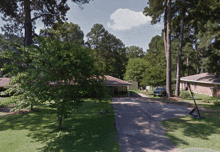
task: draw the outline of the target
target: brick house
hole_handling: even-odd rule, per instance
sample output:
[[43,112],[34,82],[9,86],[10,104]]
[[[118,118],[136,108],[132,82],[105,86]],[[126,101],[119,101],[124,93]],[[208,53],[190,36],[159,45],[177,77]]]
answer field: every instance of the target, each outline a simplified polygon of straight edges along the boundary
[[104,79],[104,84],[110,88],[110,94],[112,94],[112,95],[116,93],[125,92],[127,91],[128,86],[129,86],[133,85],[127,81],[122,80],[111,76],[109,75],[105,75],[103,76],[107,79],[105,81]]
[[186,86],[187,88],[187,83],[189,83],[192,91],[193,92],[201,94],[203,94],[211,96],[220,97],[220,77],[216,78],[215,75],[213,75],[206,73],[202,73],[200,74],[199,74],[183,77],[180,78],[180,90],[185,90]]

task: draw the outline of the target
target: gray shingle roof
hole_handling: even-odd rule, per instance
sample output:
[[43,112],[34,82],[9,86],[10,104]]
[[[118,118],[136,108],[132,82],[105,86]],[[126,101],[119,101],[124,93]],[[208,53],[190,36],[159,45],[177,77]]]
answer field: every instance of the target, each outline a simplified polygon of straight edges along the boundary
[[216,76],[211,74],[205,73],[200,73],[202,74],[190,75],[192,76],[181,77],[180,79],[181,81],[194,82],[203,83],[216,84],[220,84],[220,78],[214,77]]
[[104,79],[104,84],[106,84],[108,86],[126,86],[133,85],[127,81],[122,80],[108,75],[104,75],[104,76],[106,79],[105,81]]

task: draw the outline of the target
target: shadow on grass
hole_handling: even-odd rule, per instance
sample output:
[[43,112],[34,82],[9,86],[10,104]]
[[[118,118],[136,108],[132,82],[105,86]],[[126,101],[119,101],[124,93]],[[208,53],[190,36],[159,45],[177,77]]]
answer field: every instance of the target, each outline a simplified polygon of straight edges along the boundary
[[[177,147],[182,146],[185,148],[187,141],[189,144],[189,148],[192,147],[198,147],[209,148],[217,150],[220,150],[220,146],[216,143],[215,145],[215,141],[219,141],[220,139],[220,123],[219,119],[220,117],[219,113],[215,113],[217,117],[217,119],[206,113],[205,117],[207,118],[203,119],[198,119],[191,117],[181,117],[169,120],[163,121],[162,123],[168,131],[166,134],[169,139],[173,142],[173,144],[177,146]],[[212,136],[212,138],[209,137]]]
[[29,130],[28,136],[35,140],[35,142],[40,142],[46,144],[46,146],[36,150],[41,151],[118,151],[119,147],[116,136],[117,132],[113,125],[114,117],[114,112],[110,103],[104,106],[109,108],[109,113],[105,115],[98,115],[98,113],[103,107],[96,103],[89,102],[89,103],[79,109],[75,112],[67,119],[66,118],[62,125],[68,129],[62,130],[57,130],[58,120],[57,122],[56,111],[48,108],[43,105],[40,105],[39,112],[35,112],[23,115],[15,115],[7,116],[0,118],[0,131],[13,130],[18,130],[16,131],[25,130]]

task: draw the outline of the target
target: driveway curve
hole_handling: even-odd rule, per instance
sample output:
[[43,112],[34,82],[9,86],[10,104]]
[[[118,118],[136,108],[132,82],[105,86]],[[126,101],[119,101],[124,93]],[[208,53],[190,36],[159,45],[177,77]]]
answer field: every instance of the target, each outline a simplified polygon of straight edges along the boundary
[[173,118],[186,115],[191,111],[185,106],[176,105],[163,103],[150,98],[134,97],[124,97],[122,98],[113,98],[113,105],[115,113],[116,126],[118,131],[119,136],[119,140],[121,147],[121,152],[165,152],[163,151],[170,152],[176,152],[180,151],[164,136],[166,130],[160,123],[159,121]]

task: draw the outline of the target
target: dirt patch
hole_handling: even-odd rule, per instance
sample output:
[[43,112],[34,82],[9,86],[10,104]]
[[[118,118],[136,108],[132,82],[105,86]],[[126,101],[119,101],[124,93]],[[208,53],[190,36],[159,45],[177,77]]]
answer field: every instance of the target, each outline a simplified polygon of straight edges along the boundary
[[14,108],[10,108],[6,107],[4,108],[0,108],[0,112],[2,112],[6,114],[4,115],[9,115],[22,114],[26,114],[31,112],[31,110],[19,109],[21,110],[15,111],[10,111]]

